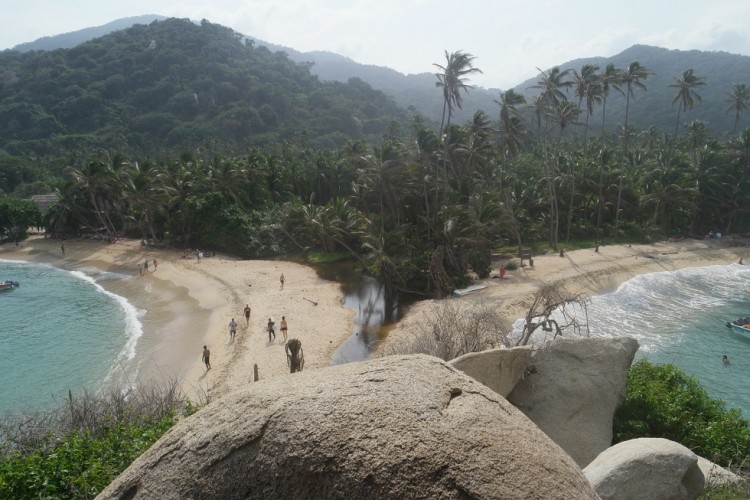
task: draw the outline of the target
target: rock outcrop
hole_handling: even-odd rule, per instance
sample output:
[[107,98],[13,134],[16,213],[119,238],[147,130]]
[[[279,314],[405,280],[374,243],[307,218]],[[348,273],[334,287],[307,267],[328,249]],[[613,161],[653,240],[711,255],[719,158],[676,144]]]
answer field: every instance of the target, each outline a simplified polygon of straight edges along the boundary
[[613,416],[618,405],[624,400],[627,373],[638,347],[637,340],[626,337],[593,338],[557,339],[544,344],[534,351],[531,358],[527,377],[518,383],[507,399],[521,411],[571,456],[580,467],[584,467],[600,453],[611,445]]
[[522,346],[510,349],[493,349],[485,351],[467,354],[450,361],[449,364],[485,385],[503,397],[507,397],[522,378],[529,364],[533,350],[533,346]]
[[602,500],[611,500],[648,498],[652,500],[673,500],[694,499],[702,493],[704,488],[704,476],[698,465],[698,457],[687,448],[675,442],[659,438],[641,438],[618,443],[602,453],[584,469],[584,473]]
[[738,475],[700,456],[698,458],[698,465],[702,472],[707,486],[710,485],[717,486],[727,484],[733,484],[739,482],[742,478]]
[[550,439],[509,403],[486,387],[435,358],[419,355],[389,357],[264,380],[213,402],[175,426],[99,495],[102,499],[165,498],[496,498],[593,499],[597,496],[576,464]]

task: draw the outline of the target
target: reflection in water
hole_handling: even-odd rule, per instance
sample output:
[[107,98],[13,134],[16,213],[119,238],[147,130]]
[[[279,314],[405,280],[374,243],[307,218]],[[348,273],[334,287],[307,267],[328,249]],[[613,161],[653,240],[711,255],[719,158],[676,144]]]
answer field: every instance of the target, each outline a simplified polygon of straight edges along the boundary
[[366,359],[374,349],[378,341],[384,338],[382,327],[398,319],[399,306],[396,300],[386,301],[383,285],[375,278],[364,274],[356,265],[339,263],[318,267],[318,273],[322,278],[340,282],[344,296],[343,305],[355,311],[354,330],[349,338],[334,353],[331,361],[332,365],[347,363]]

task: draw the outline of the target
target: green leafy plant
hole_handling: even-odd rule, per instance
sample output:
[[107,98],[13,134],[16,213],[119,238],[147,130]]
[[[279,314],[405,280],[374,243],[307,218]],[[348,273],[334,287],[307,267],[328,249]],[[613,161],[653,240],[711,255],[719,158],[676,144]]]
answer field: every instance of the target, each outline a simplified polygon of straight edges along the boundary
[[614,441],[618,442],[641,437],[659,437],[679,442],[701,456],[723,466],[737,466],[748,462],[750,455],[750,420],[744,419],[738,409],[728,409],[723,401],[710,398],[695,377],[690,376],[672,364],[658,365],[642,360],[631,366],[628,377],[626,399],[616,413],[614,421]]

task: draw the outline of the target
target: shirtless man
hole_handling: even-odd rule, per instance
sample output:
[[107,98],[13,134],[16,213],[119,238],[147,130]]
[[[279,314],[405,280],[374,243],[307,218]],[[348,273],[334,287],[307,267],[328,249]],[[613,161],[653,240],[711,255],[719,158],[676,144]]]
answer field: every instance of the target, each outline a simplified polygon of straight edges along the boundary
[[203,347],[202,359],[206,366],[207,370],[211,370],[210,359],[210,351],[205,344]]
[[229,324],[229,332],[231,340],[234,340],[235,338],[237,327],[238,325],[234,318],[232,318]]
[[282,316],[282,319],[280,323],[280,329],[283,335],[284,340],[286,341],[287,339],[287,335],[288,327],[286,319],[285,321],[285,316]]
[[251,315],[251,309],[248,303],[244,309],[244,315],[246,319],[246,325],[249,326],[250,317]]

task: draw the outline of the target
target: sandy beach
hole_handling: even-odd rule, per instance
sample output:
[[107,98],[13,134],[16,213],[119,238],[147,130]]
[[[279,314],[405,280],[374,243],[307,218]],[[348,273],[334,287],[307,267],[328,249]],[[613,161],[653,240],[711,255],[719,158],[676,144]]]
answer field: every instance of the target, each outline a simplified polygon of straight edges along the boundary
[[[253,367],[257,363],[260,379],[289,372],[280,327],[281,316],[285,316],[289,324],[289,337],[302,341],[306,370],[328,366],[334,352],[353,332],[354,311],[342,307],[342,293],[338,284],[320,279],[312,268],[286,261],[241,260],[223,254],[197,260],[193,254],[186,260],[181,250],[143,248],[136,240],[120,240],[111,244],[89,240],[53,240],[34,235],[17,247],[9,245],[0,246],[0,258],[44,262],[63,268],[85,270],[92,268],[126,275],[116,290],[142,311],[143,334],[136,349],[139,379],[178,378],[189,395],[199,400],[207,395],[214,398],[253,382]],[[467,305],[482,303],[496,309],[509,324],[524,316],[538,287],[550,283],[563,283],[568,292],[588,296],[613,290],[622,283],[639,274],[703,266],[732,264],[750,254],[750,249],[728,239],[720,240],[685,240],[647,245],[619,245],[601,246],[599,253],[586,249],[567,252],[564,257],[554,254],[534,256],[534,266],[507,272],[503,279],[492,278],[478,281],[487,288],[461,298],[449,299]],[[399,341],[437,302],[428,300],[412,305],[402,320],[392,328],[381,349]],[[210,347],[212,369],[207,371],[201,360],[202,345]],[[276,340],[269,343],[266,326],[269,316],[276,322]],[[239,324],[236,340],[230,341],[228,325],[233,317]],[[139,276],[138,265],[148,259],[151,265],[148,275]],[[252,307],[251,323],[247,326],[242,311],[247,303]],[[283,288],[279,280],[281,273],[287,278]],[[493,276],[497,275],[499,260],[493,268]],[[153,258],[158,260],[158,268],[153,270]],[[65,256],[61,253],[60,243],[65,244]]]
[[[241,260],[220,254],[197,261],[194,255],[184,260],[182,250],[143,248],[136,240],[120,240],[114,243],[86,240],[56,240],[33,236],[19,246],[0,245],[0,259],[25,260],[46,263],[65,269],[87,271],[94,269],[126,275],[125,279],[99,283],[109,290],[124,296],[142,312],[143,334],[136,349],[139,380],[178,378],[187,393],[194,399],[213,398],[252,383],[255,363],[261,379],[289,372],[280,322],[283,315],[288,323],[288,336],[302,341],[306,370],[327,366],[337,347],[352,334],[354,311],[342,307],[342,294],[338,284],[321,279],[312,268],[286,261]],[[207,371],[201,359],[204,344],[211,350],[211,370]],[[269,343],[266,327],[269,317],[275,322],[276,340]],[[239,324],[235,340],[230,340],[228,324],[233,317]],[[148,274],[141,277],[137,266],[148,259],[150,264]],[[247,303],[252,310],[249,326],[242,313]],[[282,289],[279,278],[282,272],[286,279]],[[153,270],[153,259],[157,259],[158,267]],[[60,251],[61,242],[65,247],[65,255]]]
[[[742,257],[746,263],[750,250],[745,244],[745,240],[726,239],[696,240],[688,239],[644,245],[613,245],[601,246],[598,253],[592,248],[565,252],[563,258],[555,253],[533,256],[534,267],[526,266],[506,273],[503,279],[497,279],[499,268],[506,260],[494,261],[491,278],[475,281],[479,285],[486,285],[485,289],[450,300],[470,307],[481,304],[497,311],[510,329],[513,322],[525,316],[532,304],[535,292],[542,286],[549,284],[561,284],[571,296],[587,297],[614,291],[621,284],[638,275],[658,272],[673,271],[686,268],[734,264]],[[407,338],[418,322],[424,322],[426,316],[432,315],[439,301],[429,300],[412,305],[403,319],[389,331],[388,339],[379,346],[379,351],[387,353],[401,339]]]

